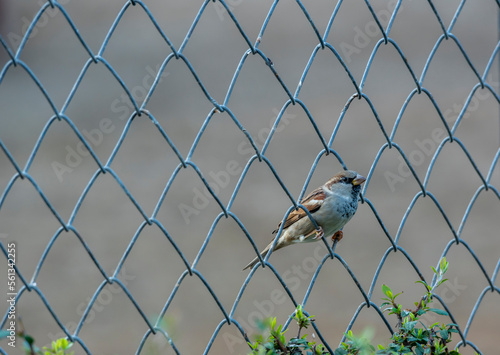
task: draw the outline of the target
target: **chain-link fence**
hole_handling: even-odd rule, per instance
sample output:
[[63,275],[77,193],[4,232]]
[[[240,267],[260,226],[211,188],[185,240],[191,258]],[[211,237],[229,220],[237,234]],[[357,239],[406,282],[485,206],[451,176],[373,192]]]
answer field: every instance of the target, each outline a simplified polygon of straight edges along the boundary
[[[113,1],[106,3],[49,0],[29,2],[1,1],[0,144],[0,246],[3,253],[1,283],[1,329],[24,329],[40,347],[62,336],[72,340],[77,354],[146,353],[246,353],[259,319],[272,316],[294,328],[288,317],[299,303],[316,318],[311,333],[331,351],[336,348],[346,330],[373,327],[376,341],[388,341],[396,323],[379,309],[382,283],[405,293],[401,296],[409,307],[423,295],[415,280],[432,280],[430,269],[445,255],[450,262],[449,283],[433,297],[449,316],[429,320],[460,325],[455,344],[465,354],[495,352],[499,310],[500,228],[500,158],[498,1],[440,3],[433,1],[208,1],[201,2]],[[248,273],[240,270],[271,240],[274,227],[296,207],[303,196],[345,167],[367,176],[357,214],[344,230],[344,239],[332,248],[326,240],[273,253]],[[0,353],[23,353],[20,339],[3,339]]]

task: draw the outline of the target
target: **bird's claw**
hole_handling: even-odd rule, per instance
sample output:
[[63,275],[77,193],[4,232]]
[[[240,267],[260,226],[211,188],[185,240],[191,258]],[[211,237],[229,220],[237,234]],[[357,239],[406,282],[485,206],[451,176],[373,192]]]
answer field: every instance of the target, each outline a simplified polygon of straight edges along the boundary
[[340,231],[337,231],[332,237],[332,241],[335,241],[340,242],[343,237],[343,233],[340,229]]
[[316,240],[320,239],[324,236],[324,232],[321,226],[318,226],[318,229],[316,230],[316,234],[314,238]]

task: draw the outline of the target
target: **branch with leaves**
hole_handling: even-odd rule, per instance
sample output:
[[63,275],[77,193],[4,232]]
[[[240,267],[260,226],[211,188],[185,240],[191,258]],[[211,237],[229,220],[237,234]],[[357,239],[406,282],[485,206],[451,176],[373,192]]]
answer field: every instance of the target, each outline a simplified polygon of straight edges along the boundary
[[[458,327],[455,323],[441,324],[437,322],[429,326],[420,321],[420,317],[428,312],[432,312],[439,315],[448,316],[447,312],[438,308],[432,308],[428,306],[432,301],[432,296],[438,286],[447,281],[444,277],[449,265],[445,258],[442,258],[437,269],[432,268],[436,276],[435,282],[430,286],[424,281],[417,281],[425,286],[426,290],[426,294],[422,296],[421,300],[415,303],[415,310],[403,309],[402,305],[397,303],[396,298],[402,293],[394,294],[391,289],[386,285],[382,285],[382,290],[386,298],[383,298],[384,302],[381,307],[389,306],[382,310],[388,312],[388,314],[396,314],[398,321],[397,327],[398,331],[391,338],[392,342],[387,346],[379,345],[377,353],[381,355],[400,354],[412,354],[421,355],[425,354],[438,355],[444,354],[459,355],[459,352],[455,350],[449,350],[447,345],[451,342],[451,333],[458,333]],[[419,322],[422,327],[418,327]]]
[[268,336],[258,335],[254,343],[249,343],[252,350],[250,354],[255,355],[292,355],[307,354],[324,355],[328,354],[323,345],[317,345],[313,342],[306,341],[307,335],[300,336],[302,329],[308,329],[314,316],[306,316],[301,305],[298,305],[295,314],[290,318],[295,319],[299,327],[297,337],[293,337],[287,343],[285,335],[286,330],[282,331],[282,325],[276,326],[276,318],[264,320],[260,325],[261,331],[268,331]]
[[[20,329],[16,331],[16,335],[23,340],[23,344],[24,350],[26,355],[72,355],[75,353],[69,350],[73,345],[73,343],[64,338],[57,339],[56,341],[52,341],[51,347],[43,347],[43,349],[39,349],[35,344],[35,339],[31,336],[27,334],[22,323],[21,319],[18,320]],[[6,330],[0,330],[0,340],[1,340],[10,336],[10,332]]]
[[[453,333],[458,333],[458,325],[451,323],[446,324],[438,322],[426,326],[420,318],[428,312],[432,312],[444,316],[448,316],[447,312],[441,309],[429,307],[436,288],[446,281],[444,275],[448,269],[448,263],[445,258],[441,258],[438,269],[432,268],[436,276],[432,285],[428,285],[425,281],[417,281],[425,286],[426,292],[419,301],[414,303],[416,308],[412,310],[403,308],[396,300],[401,293],[394,294],[386,284],[381,287],[385,297],[381,306],[389,315],[394,314],[398,318],[397,331],[392,336],[388,345],[378,345],[377,350],[371,343],[371,336],[366,334],[356,337],[350,329],[346,334],[346,338],[335,351],[334,355],[396,355],[400,354],[429,355],[460,355],[457,350],[452,350],[448,348]],[[276,318],[264,321],[261,325],[261,330],[268,333],[267,337],[259,335],[254,343],[248,343],[252,349],[251,355],[280,355],[284,354],[303,355],[323,355],[328,353],[323,346],[307,341],[307,335],[301,336],[302,329],[307,329],[313,320],[313,316],[306,316],[300,304],[292,318],[296,320],[299,327],[297,337],[291,339],[287,342],[281,325],[276,326]]]

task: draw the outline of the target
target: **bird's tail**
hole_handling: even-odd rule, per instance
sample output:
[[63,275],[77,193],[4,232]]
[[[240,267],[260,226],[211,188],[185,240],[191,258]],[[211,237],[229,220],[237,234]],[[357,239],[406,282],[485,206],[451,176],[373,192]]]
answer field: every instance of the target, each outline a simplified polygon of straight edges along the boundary
[[[251,268],[260,261],[258,257],[256,257],[242,270],[245,270],[249,268]],[[265,258],[273,243],[272,241],[260,254],[262,258]],[[282,248],[281,244],[277,243],[273,251],[275,251],[281,248]]]

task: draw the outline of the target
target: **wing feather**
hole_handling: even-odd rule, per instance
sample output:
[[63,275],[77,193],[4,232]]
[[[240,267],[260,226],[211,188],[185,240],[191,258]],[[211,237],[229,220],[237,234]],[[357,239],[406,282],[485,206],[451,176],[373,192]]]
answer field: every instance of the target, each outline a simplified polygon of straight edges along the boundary
[[[317,211],[321,206],[326,195],[322,187],[320,187],[311,192],[309,195],[299,202],[305,206],[311,214]],[[288,228],[292,224],[305,217],[308,218],[306,213],[303,209],[299,209],[291,212],[286,220],[284,225],[284,229]],[[272,232],[273,234],[277,233],[281,225],[281,221],[277,228]]]

